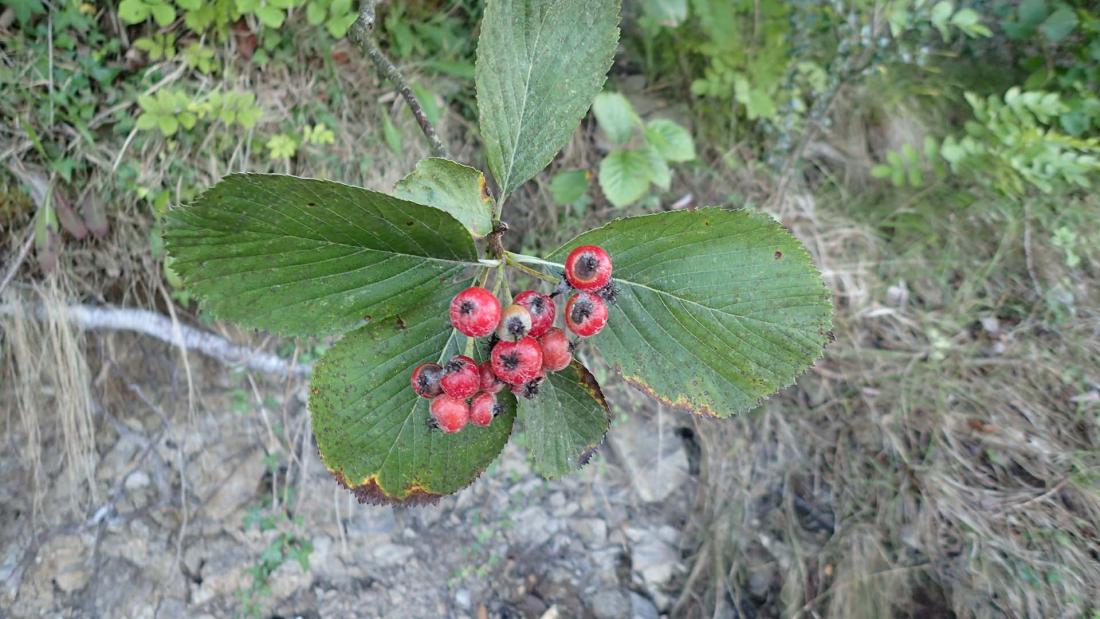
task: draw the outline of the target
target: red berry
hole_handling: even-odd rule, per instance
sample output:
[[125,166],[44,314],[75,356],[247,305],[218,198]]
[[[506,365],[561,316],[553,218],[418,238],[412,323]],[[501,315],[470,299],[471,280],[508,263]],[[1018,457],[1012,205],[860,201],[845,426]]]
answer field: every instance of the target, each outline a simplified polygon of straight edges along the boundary
[[443,394],[433,399],[430,405],[430,412],[439,428],[445,433],[455,433],[462,429],[469,420],[470,412],[469,407],[464,399]]
[[593,245],[585,245],[576,248],[570,252],[564,264],[566,277],[571,286],[579,290],[592,291],[604,287],[610,281],[612,270],[611,256],[601,247]]
[[475,424],[482,427],[487,427],[496,416],[502,412],[502,408],[498,402],[496,396],[492,393],[483,392],[478,394],[472,399],[470,407],[470,420]]
[[452,300],[449,313],[452,326],[465,335],[472,337],[485,337],[495,330],[500,319],[501,311],[500,304],[496,297],[487,289],[479,287],[470,287],[457,294]]
[[491,361],[486,361],[479,365],[480,383],[480,390],[484,392],[493,393],[497,393],[503,389],[506,384],[497,377],[493,371]]
[[420,397],[428,398],[432,398],[438,395],[443,391],[440,382],[443,375],[443,370],[437,363],[424,363],[417,366],[413,371],[411,375],[411,383],[414,390]]
[[527,399],[533,399],[539,393],[540,387],[545,379],[545,372],[541,369],[536,376],[523,384],[513,385],[509,389],[517,396],[523,397]]
[[517,304],[513,304],[504,308],[496,332],[498,338],[505,341],[517,341],[528,334],[532,326],[532,316],[525,306]]
[[532,290],[526,290],[515,297],[515,303],[524,306],[530,313],[532,324],[528,334],[537,338],[544,334],[553,324],[556,313],[556,306],[552,298],[548,295]]
[[443,392],[450,396],[457,398],[468,398],[472,396],[478,391],[480,384],[480,373],[476,362],[469,357],[462,355],[454,355],[443,368],[443,376],[440,381]]
[[607,322],[608,314],[607,307],[603,299],[596,295],[588,292],[582,292],[570,298],[565,309],[565,322],[569,329],[578,335],[586,337],[599,333]]
[[520,385],[536,377],[542,368],[542,352],[537,340],[527,335],[516,342],[499,342],[493,349],[491,356],[493,373],[499,378],[510,385]]
[[572,351],[573,347],[562,329],[554,327],[550,329],[538,340],[543,354],[543,368],[548,371],[554,372],[562,370],[569,365],[572,360]]

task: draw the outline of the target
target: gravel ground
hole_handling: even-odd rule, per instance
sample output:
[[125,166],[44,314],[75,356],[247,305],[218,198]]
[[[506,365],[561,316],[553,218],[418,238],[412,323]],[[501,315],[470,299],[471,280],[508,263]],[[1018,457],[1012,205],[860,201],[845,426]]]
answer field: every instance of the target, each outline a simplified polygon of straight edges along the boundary
[[[687,448],[673,424],[689,422],[680,415],[643,407],[623,415],[638,399],[609,388],[618,418],[598,457],[579,474],[548,482],[529,472],[522,449],[514,445],[471,487],[430,507],[398,508],[357,504],[325,471],[309,438],[303,386],[254,379],[193,356],[190,360],[197,398],[190,407],[186,373],[173,349],[124,335],[111,335],[109,362],[90,360],[96,401],[95,496],[61,466],[61,438],[49,410],[41,410],[42,427],[56,434],[39,473],[39,506],[34,508],[33,474],[20,454],[21,426],[8,421],[0,474],[0,616],[127,617],[219,617],[248,614],[276,617],[657,617],[669,612],[685,565],[681,535],[695,488]],[[307,570],[295,558],[294,549],[310,547]]]

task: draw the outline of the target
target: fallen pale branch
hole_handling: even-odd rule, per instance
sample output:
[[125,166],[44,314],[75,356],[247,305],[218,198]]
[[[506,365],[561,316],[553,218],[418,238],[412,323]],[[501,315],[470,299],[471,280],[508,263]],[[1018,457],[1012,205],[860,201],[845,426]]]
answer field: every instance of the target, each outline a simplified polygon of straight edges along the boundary
[[[271,374],[299,377],[309,376],[311,364],[293,364],[276,355],[233,344],[221,336],[178,323],[158,313],[140,309],[74,305],[68,307],[66,314],[72,324],[84,330],[110,330],[140,333],[209,357],[229,365],[239,365],[251,370]],[[45,308],[38,306],[31,308],[13,304],[0,305],[0,316],[29,311],[37,320],[45,320]]]

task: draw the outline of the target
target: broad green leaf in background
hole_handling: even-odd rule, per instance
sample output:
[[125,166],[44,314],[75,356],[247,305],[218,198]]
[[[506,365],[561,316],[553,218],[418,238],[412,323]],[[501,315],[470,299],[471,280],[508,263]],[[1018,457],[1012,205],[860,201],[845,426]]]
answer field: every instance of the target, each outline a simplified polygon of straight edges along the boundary
[[383,137],[387,146],[394,154],[398,155],[402,154],[403,148],[403,138],[400,132],[393,123],[388,113],[382,112]]
[[601,90],[618,42],[619,0],[491,0],[486,6],[478,47],[475,78],[480,122],[489,168],[502,193],[507,194],[542,170],[568,140],[589,108],[594,96]]
[[550,189],[554,202],[559,205],[572,204],[582,197],[588,190],[590,179],[590,174],[587,170],[580,169],[557,172],[550,183]]
[[452,436],[427,428],[429,400],[416,396],[408,380],[415,366],[426,361],[440,362],[461,351],[466,339],[451,328],[446,317],[451,294],[440,292],[413,311],[370,324],[348,334],[321,357],[312,375],[310,405],[313,429],[322,461],[332,474],[363,501],[375,503],[394,502],[425,503],[468,486],[497,457],[510,436],[515,416],[515,397],[506,391],[497,395],[506,408],[486,429],[471,424]]
[[423,304],[427,299],[456,294],[465,284],[460,279],[468,268],[478,263],[477,251],[467,230],[452,216],[437,209],[340,183],[284,175],[229,175],[189,205],[170,210],[164,235],[174,268],[212,314],[245,326],[290,334],[320,335],[341,331]]
[[653,184],[665,191],[669,190],[671,183],[671,171],[666,161],[652,146],[647,146],[638,150],[647,157],[650,168],[650,179]]
[[649,155],[643,151],[621,150],[613,150],[601,161],[598,173],[598,178],[601,188],[608,199],[614,206],[621,207],[636,201],[644,195],[651,181],[653,172]]
[[696,156],[693,138],[686,128],[670,120],[659,119],[648,122],[645,129],[645,139],[667,162],[683,162],[695,160]]
[[623,94],[604,92],[596,96],[592,105],[592,111],[599,126],[615,144],[622,145],[630,139],[635,129],[641,122],[629,100]]
[[426,158],[418,162],[413,172],[397,183],[393,193],[396,197],[437,208],[449,213],[465,225],[473,236],[479,238],[484,237],[492,231],[492,207],[484,175],[479,170],[442,158]]
[[644,14],[653,19],[663,26],[675,27],[687,19],[688,11],[688,0],[644,0],[643,5]]
[[1050,43],[1058,43],[1074,31],[1079,23],[1075,10],[1067,6],[1063,6],[1054,12],[1039,26],[1039,30]]
[[610,411],[598,384],[589,371],[575,360],[570,366],[560,372],[550,373],[540,386],[540,390],[534,399],[519,398],[519,415],[525,436],[532,468],[543,477],[554,478],[571,472],[586,464],[605,436],[610,424]]
[[548,259],[559,264],[573,247],[585,244],[599,244],[609,251],[614,264],[613,278],[620,290],[618,301],[611,305],[607,327],[591,339],[603,358],[618,369],[628,382],[663,402],[711,416],[724,417],[749,410],[778,389],[788,386],[821,355],[832,325],[830,296],[804,247],[779,224],[764,214],[706,208],[693,211],[676,211],[617,220],[582,235],[555,251]]

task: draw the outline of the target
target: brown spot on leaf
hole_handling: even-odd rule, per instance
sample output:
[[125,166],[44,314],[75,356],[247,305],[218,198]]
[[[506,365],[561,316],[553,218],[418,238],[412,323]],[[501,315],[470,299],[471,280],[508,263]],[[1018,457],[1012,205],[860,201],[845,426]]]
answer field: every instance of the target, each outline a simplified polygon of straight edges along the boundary
[[413,220],[408,220],[407,222],[406,220],[406,225],[411,227],[415,225],[415,221]]
[[491,199],[488,191],[487,180],[483,174],[479,176],[479,188],[481,200],[486,203],[489,203]]
[[318,205],[317,204],[313,202],[306,203],[308,208],[314,208]]
[[363,318],[364,322],[371,322],[373,319],[372,315],[364,315]]
[[405,488],[403,498],[388,494],[379,484],[375,475],[368,476],[363,482],[357,485],[350,485],[344,475],[337,471],[330,471],[341,485],[353,493],[361,504],[365,503],[375,505],[434,505],[441,499],[442,495],[430,492],[418,484],[414,483]]
[[626,382],[648,396],[664,404],[696,414],[717,418],[718,416],[716,412],[708,406],[701,404],[694,404],[685,395],[680,395],[674,400],[658,395],[654,389],[640,377],[626,374],[622,372],[621,368],[616,367],[616,369]]
[[395,322],[395,328],[400,331],[406,330],[406,324],[404,320],[399,316],[397,316]]
[[774,254],[774,259],[777,260],[781,259],[783,256],[782,252],[778,250],[776,250]]

